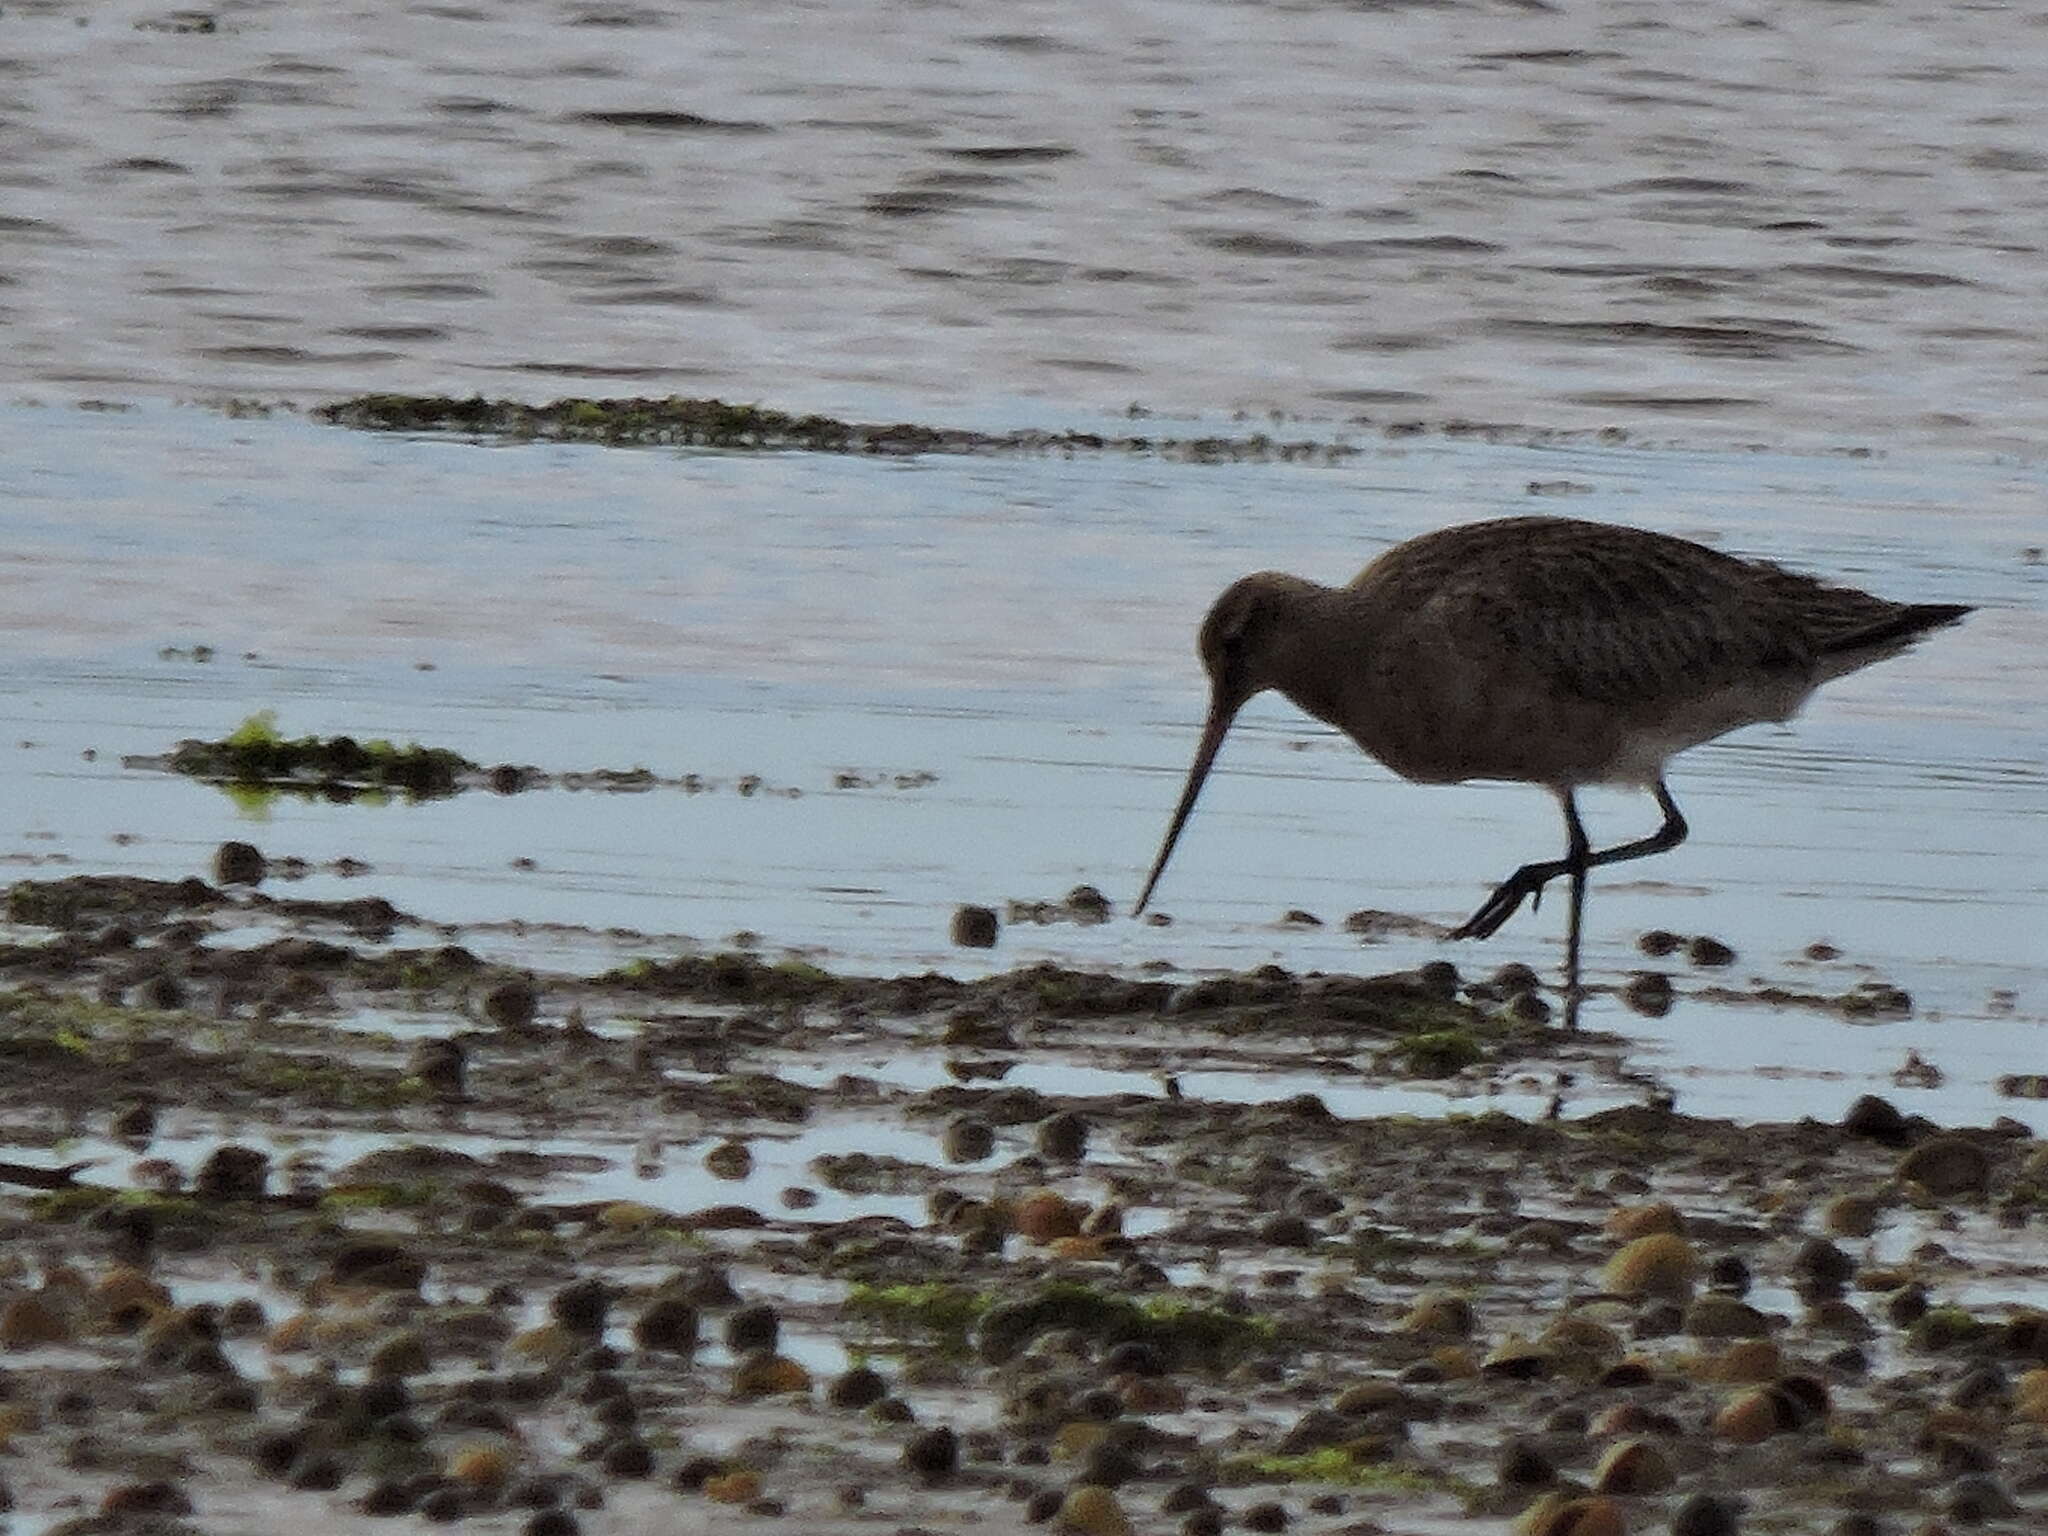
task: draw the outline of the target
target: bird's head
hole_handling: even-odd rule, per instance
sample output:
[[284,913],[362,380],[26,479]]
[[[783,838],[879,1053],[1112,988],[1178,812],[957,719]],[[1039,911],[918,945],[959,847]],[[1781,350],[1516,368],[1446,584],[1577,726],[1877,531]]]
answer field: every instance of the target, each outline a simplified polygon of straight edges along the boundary
[[1303,579],[1275,572],[1261,572],[1240,579],[1223,592],[1211,607],[1199,632],[1198,653],[1210,680],[1211,698],[1205,723],[1180,801],[1133,914],[1142,913],[1167,863],[1236,714],[1254,695],[1280,685],[1303,634],[1299,614],[1311,594],[1323,590]]

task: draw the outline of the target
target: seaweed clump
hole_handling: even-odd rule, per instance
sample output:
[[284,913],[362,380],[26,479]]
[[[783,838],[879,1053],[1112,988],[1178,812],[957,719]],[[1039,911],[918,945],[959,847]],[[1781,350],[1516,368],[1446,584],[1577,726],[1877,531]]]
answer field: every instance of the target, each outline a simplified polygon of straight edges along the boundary
[[1346,442],[1282,441],[1262,433],[1192,438],[1108,435],[1091,431],[1024,429],[998,433],[914,423],[864,423],[712,398],[682,397],[563,398],[539,406],[515,400],[377,393],[331,402],[313,409],[316,420],[353,429],[417,434],[445,433],[518,442],[561,441],[621,446],[657,446],[749,451],[798,451],[882,455],[1117,452],[1153,455],[1196,462],[1286,461],[1339,462],[1360,451]]
[[274,711],[264,710],[248,716],[232,733],[218,741],[184,740],[175,745],[167,764],[174,772],[228,786],[304,791],[348,799],[363,791],[397,791],[414,800],[444,797],[456,793],[463,775],[478,772],[477,765],[454,751],[411,743],[401,747],[381,738],[363,742],[349,736],[284,738],[276,729]]

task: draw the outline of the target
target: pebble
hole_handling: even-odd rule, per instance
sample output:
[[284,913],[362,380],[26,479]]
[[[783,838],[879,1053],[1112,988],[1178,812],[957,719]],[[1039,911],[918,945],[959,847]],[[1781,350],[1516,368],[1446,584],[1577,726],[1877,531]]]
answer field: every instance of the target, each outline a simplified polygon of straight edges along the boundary
[[593,1278],[574,1282],[560,1288],[550,1300],[548,1310],[554,1320],[573,1333],[589,1337],[601,1336],[604,1330],[611,1301],[611,1292],[604,1282]]
[[1677,1474],[1668,1456],[1649,1440],[1633,1439],[1621,1442],[1609,1448],[1596,1466],[1591,1483],[1593,1492],[1635,1496],[1662,1492],[1675,1485]]
[[972,1163],[984,1160],[994,1153],[996,1139],[994,1131],[988,1122],[972,1115],[960,1115],[948,1122],[942,1135],[942,1150],[948,1161],[956,1163]]
[[951,940],[957,947],[992,948],[997,942],[1000,926],[997,913],[992,908],[976,905],[960,905],[953,913],[950,930]]
[[1085,1160],[1089,1136],[1089,1127],[1086,1119],[1071,1111],[1061,1111],[1040,1122],[1034,1133],[1034,1143],[1039,1153],[1050,1161],[1062,1163],[1078,1163]]
[[1093,1485],[1080,1485],[1071,1490],[1057,1506],[1056,1525],[1059,1530],[1081,1536],[1129,1536],[1131,1524],[1115,1495],[1110,1489]]
[[957,1471],[960,1463],[960,1442],[954,1430],[942,1426],[925,1430],[914,1436],[905,1444],[901,1460],[907,1469],[923,1477],[936,1479],[950,1476]]
[[268,861],[258,848],[248,842],[231,840],[222,843],[216,851],[213,862],[214,879],[223,885],[258,885],[264,880],[268,872]]
[[1903,1182],[1918,1184],[1930,1195],[1939,1198],[1968,1194],[1982,1195],[1989,1191],[1993,1166],[1989,1155],[1973,1141],[1959,1136],[1935,1136],[1914,1147],[1902,1157],[1896,1168],[1896,1177]]
[[867,1366],[854,1366],[832,1381],[827,1393],[827,1400],[834,1407],[846,1409],[859,1409],[871,1406],[888,1396],[888,1384],[880,1373]]
[[1702,935],[1693,938],[1686,946],[1687,960],[1694,965],[1704,967],[1722,967],[1732,964],[1737,957],[1735,951],[1727,944],[1710,936]]
[[271,1158],[265,1153],[252,1148],[230,1144],[216,1149],[201,1166],[194,1179],[194,1195],[208,1201],[261,1200],[265,1194]]
[[1737,1497],[1716,1494],[1702,1491],[1690,1495],[1679,1507],[1672,1519],[1671,1536],[1735,1536],[1740,1527],[1740,1517],[1746,1502]]
[[1733,1338],[1762,1337],[1769,1332],[1769,1320],[1756,1308],[1732,1296],[1718,1292],[1709,1292],[1697,1298],[1685,1311],[1682,1327],[1686,1333],[1699,1338]]
[[1876,1095],[1863,1095],[1853,1102],[1845,1113],[1842,1123],[1843,1129],[1850,1134],[1875,1140],[1892,1145],[1902,1145],[1910,1134],[1909,1124],[1899,1110],[1888,1101]]
[[651,1476],[654,1469],[654,1457],[651,1448],[639,1438],[626,1438],[615,1441],[606,1448],[599,1461],[602,1470],[613,1477],[624,1479],[643,1479]]
[[1684,1298],[1690,1295],[1699,1270],[1699,1261],[1692,1247],[1684,1238],[1669,1232],[1655,1233],[1634,1239],[1612,1256],[1603,1270],[1601,1281],[1603,1290],[1620,1296]]
[[737,1354],[762,1349],[773,1349],[779,1340],[779,1317],[774,1307],[767,1304],[755,1304],[735,1310],[727,1319],[724,1328],[724,1341],[728,1349]]
[[538,1010],[539,994],[532,981],[523,978],[503,982],[487,990],[481,1000],[481,1009],[486,1019],[497,1028],[513,1031],[526,1030],[534,1024]]
[[634,1323],[632,1332],[635,1343],[644,1350],[686,1354],[695,1350],[699,1341],[699,1322],[697,1308],[677,1297],[660,1297],[644,1309]]

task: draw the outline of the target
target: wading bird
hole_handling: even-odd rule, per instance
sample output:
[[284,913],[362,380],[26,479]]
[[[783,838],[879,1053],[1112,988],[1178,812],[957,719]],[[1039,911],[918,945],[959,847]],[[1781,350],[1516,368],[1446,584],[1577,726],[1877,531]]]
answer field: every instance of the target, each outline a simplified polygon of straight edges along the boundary
[[[1499,779],[1545,786],[1560,800],[1566,828],[1565,856],[1518,867],[1449,938],[1487,938],[1558,875],[1571,878],[1565,987],[1575,1002],[1587,871],[1673,849],[1688,831],[1664,779],[1672,755],[1751,723],[1789,720],[1821,684],[1902,651],[1929,630],[1956,622],[1972,610],[1961,605],[1900,603],[1664,534],[1573,519],[1533,516],[1473,523],[1423,535],[1391,548],[1342,588],[1270,571],[1242,577],[1216,600],[1200,629],[1199,654],[1212,684],[1208,715],[1183,792],[1135,911],[1148,904],[1236,714],[1255,694],[1274,688],[1406,779],[1427,784]],[[1575,791],[1588,783],[1647,787],[1664,815],[1650,836],[1601,850],[1589,846]]]

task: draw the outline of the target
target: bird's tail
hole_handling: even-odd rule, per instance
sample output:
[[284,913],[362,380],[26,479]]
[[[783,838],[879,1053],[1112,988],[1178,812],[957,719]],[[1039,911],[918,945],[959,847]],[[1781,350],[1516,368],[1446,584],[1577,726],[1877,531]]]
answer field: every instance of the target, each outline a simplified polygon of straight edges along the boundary
[[1888,654],[1904,648],[1930,630],[1954,624],[1975,610],[1971,606],[1947,604],[1907,604],[1898,606],[1875,620],[1828,636],[1822,649],[1822,656],[1846,657],[1852,655]]

